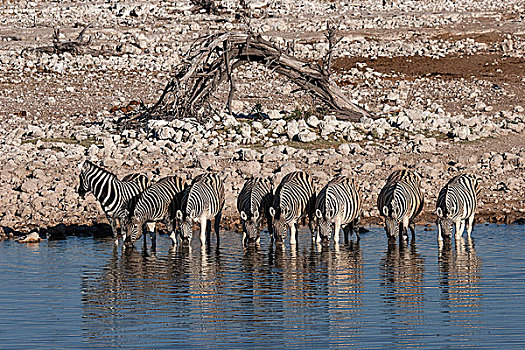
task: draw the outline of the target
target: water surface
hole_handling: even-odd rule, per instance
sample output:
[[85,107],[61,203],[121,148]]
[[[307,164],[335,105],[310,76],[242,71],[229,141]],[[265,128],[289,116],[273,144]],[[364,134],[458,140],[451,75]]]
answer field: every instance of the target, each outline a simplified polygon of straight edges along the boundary
[[416,242],[406,247],[389,246],[382,229],[376,228],[363,235],[361,241],[320,248],[312,247],[304,230],[296,249],[270,249],[268,237],[264,235],[259,248],[241,249],[239,234],[224,231],[219,250],[213,241],[210,249],[201,250],[197,242],[189,249],[170,250],[169,237],[159,236],[156,254],[145,252],[140,241],[135,249],[116,249],[111,241],[71,237],[66,240],[45,242],[35,245],[22,245],[9,241],[0,243],[0,349],[138,348],[145,349],[172,348],[226,349],[245,348],[277,349],[314,348],[356,348],[379,349],[406,348],[525,348],[525,260],[522,248],[525,244],[525,228],[520,226],[477,225],[472,239],[438,249],[435,232],[426,232],[419,228]]

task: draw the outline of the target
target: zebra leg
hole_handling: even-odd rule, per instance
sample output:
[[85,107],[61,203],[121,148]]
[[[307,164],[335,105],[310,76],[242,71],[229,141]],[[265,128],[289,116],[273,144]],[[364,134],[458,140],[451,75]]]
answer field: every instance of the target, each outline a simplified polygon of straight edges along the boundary
[[291,245],[295,245],[296,243],[296,230],[295,223],[293,222],[291,223],[290,224],[290,243]]
[[474,218],[474,212],[467,220],[466,229],[468,238],[470,239],[471,237],[471,233],[473,228]]
[[465,228],[465,220],[461,220],[459,226],[459,234],[457,231],[456,236],[458,237],[462,237],[463,232]]
[[[415,223],[411,221],[410,221],[408,226],[411,232],[412,238],[412,240],[415,240]],[[408,237],[408,234],[407,235]]]
[[207,220],[206,225],[206,239],[209,244],[211,240],[210,241],[211,229],[211,220]]
[[309,214],[308,219],[308,229],[310,230],[310,234],[312,235],[313,238],[315,235],[315,219],[311,216]]
[[110,224],[112,230],[112,234],[115,242],[113,243],[118,244],[118,233],[116,227],[116,220],[111,217],[108,215],[106,215],[107,219]]
[[355,232],[355,234],[357,238],[358,242],[360,239],[360,221],[360,217],[356,217],[351,224],[352,226],[352,230],[351,229],[350,234],[352,231]]
[[215,217],[214,220],[214,230],[215,230],[217,246],[219,245],[219,236],[220,224],[222,216],[222,211],[219,211]]
[[269,211],[267,211],[266,216],[267,224],[268,228],[268,232],[270,236],[272,239],[273,241],[273,223],[271,215],[270,216]]
[[200,237],[201,245],[204,246],[206,241],[207,222],[207,219],[203,216],[200,221],[200,229],[201,227]]
[[[146,225],[148,233],[149,232],[152,244],[152,250],[156,249],[156,230],[155,232],[156,223],[154,222],[150,223],[147,223]],[[144,240],[144,244],[146,248],[146,237],[145,234],[143,238]]]
[[335,243],[339,243],[339,236],[341,228],[341,224],[340,224],[339,220],[335,220],[334,227],[334,234],[333,238]]
[[344,237],[344,241],[345,245],[348,245],[349,241],[349,237],[353,228],[353,224],[352,223],[348,223],[343,229]]
[[462,233],[461,225],[461,221],[459,220],[455,222],[454,221],[455,229],[455,236],[456,240],[458,240]]

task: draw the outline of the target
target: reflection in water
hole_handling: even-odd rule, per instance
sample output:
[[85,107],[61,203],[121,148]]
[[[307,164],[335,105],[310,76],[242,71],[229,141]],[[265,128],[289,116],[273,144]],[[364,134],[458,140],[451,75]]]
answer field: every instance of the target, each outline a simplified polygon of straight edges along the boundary
[[491,226],[477,226],[475,248],[472,241],[447,242],[438,248],[434,235],[422,235],[414,245],[386,247],[383,233],[378,229],[347,245],[321,247],[311,246],[308,232],[293,251],[270,248],[269,239],[263,237],[261,245],[244,248],[239,244],[239,235],[231,232],[222,236],[220,249],[202,249],[196,240],[191,250],[186,247],[172,248],[168,237],[159,237],[155,255],[140,249],[116,250],[113,242],[71,237],[63,241],[42,242],[38,245],[26,246],[9,241],[0,243],[0,349],[26,349],[130,348],[135,349],[179,348],[220,349],[258,348],[271,349],[324,348],[344,349],[349,348],[384,349],[401,348],[524,348],[525,283],[524,272],[525,260],[521,252],[525,236],[523,226]]
[[[120,254],[116,248],[100,274],[85,273],[82,279],[83,299],[83,319],[85,339],[91,343],[148,346],[141,334],[154,332],[156,341],[181,344],[195,344],[194,339],[205,338],[207,342],[220,341],[224,332],[238,334],[239,339],[273,339],[281,345],[283,334],[292,331],[300,338],[308,339],[312,346],[324,346],[328,338],[335,336],[344,339],[361,332],[360,317],[362,310],[363,276],[362,255],[358,242],[350,245],[333,248],[325,247],[319,250],[313,245],[310,249],[289,251],[271,248],[267,252],[253,245],[241,250],[243,254],[223,257],[221,250],[185,250],[181,247],[171,250],[166,257],[144,255],[136,249],[127,249]],[[188,335],[181,337],[181,331]]]
[[475,248],[472,239],[468,239],[460,238],[454,242],[454,246],[451,244],[451,240],[445,240],[439,248],[439,283],[441,292],[442,308],[442,312],[448,315],[447,321],[469,329],[479,328],[479,323],[477,318],[481,313],[481,300],[482,296],[480,291],[481,261],[477,256]]
[[[401,344],[405,346],[418,344],[418,326],[424,323],[423,305],[425,300],[423,286],[424,264],[424,260],[418,252],[414,240],[408,245],[397,245],[395,242],[389,243],[385,255],[381,260],[380,268],[381,284],[383,291],[381,295],[386,308],[387,320],[391,325],[389,331],[393,333],[393,341]],[[407,333],[416,337],[409,338],[405,337]]]

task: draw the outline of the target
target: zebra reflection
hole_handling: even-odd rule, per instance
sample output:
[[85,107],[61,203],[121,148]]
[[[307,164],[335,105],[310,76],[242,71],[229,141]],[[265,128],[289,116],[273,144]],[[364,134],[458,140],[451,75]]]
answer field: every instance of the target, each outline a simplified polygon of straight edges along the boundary
[[406,333],[408,330],[413,331],[413,326],[423,324],[423,315],[424,293],[423,287],[424,267],[424,260],[417,251],[416,244],[412,241],[409,246],[398,245],[394,242],[390,242],[384,256],[381,260],[380,270],[380,274],[382,281],[380,284],[384,291],[382,296],[386,309],[386,313],[392,315],[391,322],[393,323],[391,328],[394,333],[394,338],[402,339],[402,335]]
[[459,238],[453,242],[449,239],[445,239],[439,247],[439,254],[438,259],[440,275],[439,274],[442,305],[443,311],[450,322],[456,323],[462,327],[469,328],[476,328],[477,321],[475,317],[481,315],[481,302],[482,296],[480,288],[481,268],[481,261],[477,255],[472,239]]

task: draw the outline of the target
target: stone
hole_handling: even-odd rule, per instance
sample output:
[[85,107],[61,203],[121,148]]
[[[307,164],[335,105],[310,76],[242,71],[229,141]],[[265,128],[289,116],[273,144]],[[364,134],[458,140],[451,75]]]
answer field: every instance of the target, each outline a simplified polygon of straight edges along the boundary
[[99,147],[93,144],[89,147],[87,154],[88,153],[89,158],[92,158],[98,155],[99,151],[100,151]]
[[28,128],[28,136],[30,136],[36,138],[40,138],[44,137],[44,133],[41,127],[34,125],[29,125]]
[[391,154],[393,155],[388,155],[384,160],[384,164],[391,167],[397,165],[399,162],[399,158],[397,155]]
[[262,169],[261,163],[255,161],[251,161],[244,164],[241,168],[240,166],[239,170],[242,175],[252,176],[256,176],[261,174],[261,167]]
[[319,126],[320,122],[320,120],[316,117],[318,116],[313,115],[309,117],[306,122],[310,127],[317,128]]
[[287,162],[282,165],[281,166],[278,171],[284,174],[287,174],[292,172],[297,171],[297,169],[294,163]]
[[38,179],[28,179],[21,184],[21,189],[23,192],[30,193],[35,193],[38,189],[40,182]]
[[29,234],[21,237],[16,240],[19,243],[37,243],[41,241],[39,234],[37,232],[33,232]]
[[271,110],[267,112],[269,119],[274,120],[282,119],[281,113],[279,111],[275,110]]
[[454,131],[454,135],[458,137],[461,140],[467,140],[469,135],[470,135],[470,128],[467,126],[459,126],[461,127],[457,127]]
[[337,150],[340,154],[344,156],[348,156],[350,154],[351,150],[350,146],[346,143],[342,143],[337,149]]
[[205,155],[198,156],[196,162],[198,167],[203,169],[206,170],[210,169],[212,167],[216,164],[215,159]]
[[172,128],[168,126],[161,128],[158,134],[158,138],[162,140],[165,140],[172,139],[176,132],[175,129]]
[[105,167],[110,169],[119,168],[122,166],[124,160],[112,158],[104,158],[103,163],[103,164]]
[[496,154],[491,158],[490,163],[491,168],[493,169],[501,167],[502,164],[504,159],[502,155],[500,154]]
[[223,123],[225,127],[234,127],[239,125],[239,123],[235,117],[231,115],[226,115],[224,118]]
[[308,130],[306,130],[299,133],[298,136],[299,141],[307,143],[308,142],[312,142],[316,140],[317,139],[317,135],[313,132]]
[[292,120],[288,122],[286,126],[286,132],[290,140],[294,140],[293,139],[299,132],[299,128],[298,123],[296,120]]
[[370,172],[375,170],[376,169],[376,165],[374,163],[370,162],[365,162],[360,168],[361,171]]

